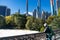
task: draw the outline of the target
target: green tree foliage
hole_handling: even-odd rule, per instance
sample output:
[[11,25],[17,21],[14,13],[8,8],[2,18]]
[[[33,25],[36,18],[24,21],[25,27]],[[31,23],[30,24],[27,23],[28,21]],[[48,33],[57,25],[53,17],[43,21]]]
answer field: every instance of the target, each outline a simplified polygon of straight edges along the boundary
[[15,22],[16,27],[14,28],[20,29],[24,29],[25,28],[26,20],[26,16],[25,15],[21,15],[18,13],[16,13],[12,15],[13,19],[14,24]]
[[37,19],[32,17],[33,16],[28,16],[27,19],[26,28],[30,30],[38,30],[39,31],[43,24],[41,19]]
[[60,7],[58,10],[58,16],[60,16]]
[[47,20],[46,19],[47,24],[52,24],[50,23],[54,20],[55,16],[49,16]]
[[60,17],[58,16],[51,22],[50,26],[51,26],[53,30],[58,29],[60,29]]
[[40,32],[44,32],[45,27],[43,25],[40,30]]
[[12,22],[12,16],[6,16],[5,18],[6,24],[8,24]]
[[4,27],[5,21],[5,20],[4,16],[0,15],[0,29],[3,25]]
[[11,16],[7,16],[5,17],[5,21],[6,25],[5,23],[5,29],[12,29],[14,27],[12,26],[16,26],[15,25],[13,21],[13,17]]

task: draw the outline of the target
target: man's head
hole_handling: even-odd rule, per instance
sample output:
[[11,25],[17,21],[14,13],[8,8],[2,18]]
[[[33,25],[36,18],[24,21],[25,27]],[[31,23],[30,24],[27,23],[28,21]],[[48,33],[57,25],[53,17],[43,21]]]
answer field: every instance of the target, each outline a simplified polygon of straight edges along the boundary
[[45,28],[47,25],[47,23],[45,23],[44,26]]

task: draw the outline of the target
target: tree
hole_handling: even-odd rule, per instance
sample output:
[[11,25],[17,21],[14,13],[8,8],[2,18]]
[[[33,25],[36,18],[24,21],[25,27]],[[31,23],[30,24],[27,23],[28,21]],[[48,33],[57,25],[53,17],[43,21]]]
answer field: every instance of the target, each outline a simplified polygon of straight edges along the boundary
[[26,28],[27,29],[31,29],[33,21],[33,17],[29,16],[25,19],[27,19]]
[[13,29],[13,28],[15,25],[13,21],[13,17],[11,16],[6,16],[5,18],[6,26],[5,24],[5,29]]
[[48,25],[53,21],[56,16],[49,16],[47,20],[46,21]]
[[16,13],[12,15],[13,17],[13,21],[15,24],[16,25],[15,28],[20,29],[24,29],[25,28],[26,20],[26,16],[24,15],[18,14],[20,13]]
[[40,32],[44,32],[45,27],[43,25],[40,30]]
[[12,16],[6,16],[5,18],[6,24],[8,24],[12,22]]
[[4,28],[1,26],[4,26],[5,22],[5,20],[4,16],[0,15],[0,28]]
[[53,30],[60,29],[60,17],[58,16],[51,22],[50,26],[51,26]]
[[60,16],[60,7],[58,10],[58,16]]
[[33,30],[41,31],[40,30],[40,29],[43,25],[42,20],[41,19],[33,18],[32,16],[28,16],[27,18],[26,29]]

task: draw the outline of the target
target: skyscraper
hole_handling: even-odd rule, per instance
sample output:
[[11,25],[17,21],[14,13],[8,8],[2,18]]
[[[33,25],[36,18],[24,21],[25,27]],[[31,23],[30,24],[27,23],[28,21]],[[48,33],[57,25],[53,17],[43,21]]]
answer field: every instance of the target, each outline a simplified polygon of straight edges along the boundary
[[33,17],[36,18],[36,9],[34,9],[33,13]]
[[60,0],[56,0],[56,5],[58,9],[60,6]]
[[37,18],[41,18],[40,7],[40,0],[38,0],[37,7]]
[[60,0],[56,0],[56,10],[58,16],[58,10],[60,7]]
[[58,0],[56,0],[56,10],[58,16]]
[[46,20],[50,15],[51,17],[51,13],[47,11],[44,11],[43,9],[41,18],[44,20]]
[[46,21],[44,20],[46,20],[46,16],[45,13],[46,15],[45,11],[42,11],[42,20]]
[[7,8],[7,15],[5,16],[9,16],[11,12],[10,8]]
[[18,11],[19,15],[20,13],[20,8]]
[[26,0],[26,16],[28,16],[28,0]]
[[0,15],[6,16],[7,15],[6,11],[7,13],[7,7],[5,6],[0,6]]
[[10,14],[10,9],[5,6],[0,6],[0,15],[7,16],[11,15]]
[[54,0],[50,0],[51,8],[51,16],[54,15]]
[[51,13],[47,12],[45,12],[46,19],[48,19],[49,16],[51,16]]

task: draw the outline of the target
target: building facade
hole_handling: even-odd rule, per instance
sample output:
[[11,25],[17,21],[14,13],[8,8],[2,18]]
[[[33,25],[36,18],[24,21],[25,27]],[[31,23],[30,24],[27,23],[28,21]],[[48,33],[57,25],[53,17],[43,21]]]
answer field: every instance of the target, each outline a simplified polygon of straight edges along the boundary
[[26,0],[26,16],[28,16],[28,0]]
[[8,7],[7,10],[7,16],[9,16],[11,11]]
[[51,8],[51,16],[55,15],[54,14],[54,0],[50,0]]
[[19,15],[20,13],[20,8],[18,11]]
[[42,11],[42,18],[45,22],[46,19],[46,16],[44,11]]
[[36,18],[36,9],[34,9],[33,13],[33,17]]
[[5,6],[0,6],[0,15],[6,16],[7,15],[6,11],[7,13],[7,7]]
[[0,15],[6,16],[10,15],[10,9],[5,6],[0,6]]
[[60,7],[60,0],[56,0],[56,10],[58,16],[58,10]]
[[58,8],[60,7],[60,0],[56,0],[57,9]]
[[51,13],[47,12],[45,12],[46,18],[47,20],[50,15],[51,17]]
[[42,14],[41,18],[45,23],[46,19],[48,19],[49,16],[51,16],[51,13],[43,11],[42,10]]
[[41,7],[40,4],[41,0],[38,0],[37,7],[37,18],[41,18],[41,13],[40,10],[41,12],[40,7]]

